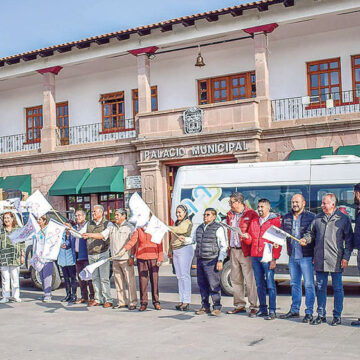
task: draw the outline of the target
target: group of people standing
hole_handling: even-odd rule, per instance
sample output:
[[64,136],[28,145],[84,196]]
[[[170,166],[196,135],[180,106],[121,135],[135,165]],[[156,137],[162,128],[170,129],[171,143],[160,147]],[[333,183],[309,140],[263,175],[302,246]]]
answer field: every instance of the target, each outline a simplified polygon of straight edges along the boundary
[[[299,318],[302,295],[302,279],[304,279],[306,308],[303,322],[317,325],[326,321],[326,292],[328,278],[331,274],[334,293],[334,307],[332,325],[340,325],[344,295],[341,272],[347,267],[353,248],[360,248],[360,211],[356,210],[356,223],[354,236],[350,218],[338,209],[336,194],[328,193],[323,197],[321,205],[322,211],[317,215],[305,210],[306,202],[303,194],[295,194],[291,200],[291,211],[283,216],[271,212],[270,200],[264,198],[258,201],[257,212],[246,206],[246,200],[240,192],[234,192],[230,197],[229,203],[231,210],[227,213],[226,225],[216,221],[217,213],[213,208],[205,208],[203,222],[194,230],[185,205],[179,205],[176,210],[177,221],[170,228],[172,234],[168,256],[172,258],[178,282],[179,300],[176,310],[188,311],[191,301],[191,280],[190,271],[194,252],[197,260],[197,280],[201,296],[201,308],[194,313],[198,315],[209,314],[218,317],[221,313],[221,292],[220,279],[225,259],[230,255],[231,281],[234,292],[234,308],[228,314],[246,313],[245,283],[249,305],[248,316],[272,320],[276,319],[276,286],[274,277],[277,261],[281,253],[281,247],[266,240],[263,234],[272,226],[281,228],[293,237],[287,237],[287,249],[291,282],[292,303],[289,311],[280,318]],[[90,306],[136,309],[138,304],[134,266],[136,257],[139,276],[140,300],[139,312],[148,308],[148,283],[150,278],[153,305],[156,310],[161,310],[158,285],[159,269],[163,261],[163,246],[151,241],[151,235],[145,232],[147,226],[135,228],[127,220],[126,209],[116,209],[113,224],[104,218],[104,208],[100,205],[95,205],[92,212],[92,221],[86,221],[86,215],[83,210],[76,210],[74,229],[82,234],[82,238],[76,237],[70,232],[70,223],[64,235],[57,263],[61,266],[65,281],[66,296],[62,301],[78,304],[85,303]],[[12,285],[12,296],[15,301],[20,301],[19,282],[19,266],[25,262],[24,243],[12,244],[8,236],[18,227],[13,212],[3,213],[4,226],[0,233],[1,245],[0,255],[3,297],[1,304],[10,300],[10,277]],[[118,304],[114,306],[110,291],[110,261],[105,262],[92,273],[92,281],[83,281],[78,274],[89,264],[108,259],[111,255],[113,259],[113,268]],[[51,287],[54,264],[47,260],[39,273],[44,291],[43,302],[51,301]],[[38,241],[43,241],[48,219],[46,215],[38,219],[41,230],[34,236],[34,247]],[[360,207],[360,183],[354,186],[354,201]],[[271,252],[271,259],[264,260],[264,251]],[[75,296],[79,280],[81,298]],[[314,306],[317,297],[317,317],[313,317]],[[214,304],[211,311],[210,296]],[[360,325],[360,320],[351,325]],[[267,292],[269,299],[268,305],[266,297]],[[316,274],[316,283],[314,279],[314,270]]]

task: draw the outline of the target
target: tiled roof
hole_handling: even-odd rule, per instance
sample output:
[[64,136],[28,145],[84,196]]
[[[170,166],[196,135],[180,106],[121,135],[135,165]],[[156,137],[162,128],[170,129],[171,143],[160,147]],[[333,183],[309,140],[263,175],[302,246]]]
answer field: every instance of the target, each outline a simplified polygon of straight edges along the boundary
[[0,66],[4,66],[6,64],[10,65],[18,63],[22,60],[26,61],[35,60],[37,56],[44,57],[52,56],[55,51],[61,53],[71,51],[73,47],[81,49],[90,47],[91,42],[100,45],[109,43],[110,39],[115,38],[121,41],[129,39],[131,34],[137,34],[140,36],[145,36],[150,34],[153,29],[158,29],[162,32],[172,31],[172,26],[176,24],[181,24],[186,27],[194,25],[195,21],[198,20],[205,19],[210,22],[217,21],[219,16],[227,14],[230,14],[235,17],[242,15],[244,10],[257,9],[261,12],[263,11],[267,11],[269,5],[283,3],[285,7],[293,6],[295,1],[296,0],[262,0],[249,3],[207,12],[177,18],[161,22],[129,29],[87,38],[82,40],[65,43],[27,52],[2,58],[0,58]]

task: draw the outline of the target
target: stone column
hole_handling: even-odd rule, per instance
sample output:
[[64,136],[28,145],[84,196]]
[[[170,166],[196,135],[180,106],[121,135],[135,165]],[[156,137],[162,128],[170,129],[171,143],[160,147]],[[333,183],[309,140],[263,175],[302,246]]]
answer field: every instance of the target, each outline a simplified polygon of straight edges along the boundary
[[269,81],[268,55],[267,42],[267,37],[274,29],[278,27],[277,23],[270,24],[244,29],[244,31],[250,34],[254,37],[254,56],[255,64],[256,86],[256,97],[259,101],[259,123],[262,128],[268,128],[271,126],[272,118],[271,105]]
[[150,62],[149,55],[154,54],[158,48],[155,46],[144,48],[128,51],[133,55],[137,57],[137,69],[138,91],[138,113],[147,113],[151,112],[151,93],[150,70]]
[[56,131],[57,124],[56,121],[56,111],[55,88],[55,74],[56,76],[63,67],[57,66],[54,67],[38,70],[38,72],[43,75],[43,126],[41,132],[41,152],[50,152],[55,150],[57,144]]
[[151,94],[150,71],[150,60],[146,54],[142,54],[137,56],[138,86],[138,105],[139,113],[146,113],[151,112]]

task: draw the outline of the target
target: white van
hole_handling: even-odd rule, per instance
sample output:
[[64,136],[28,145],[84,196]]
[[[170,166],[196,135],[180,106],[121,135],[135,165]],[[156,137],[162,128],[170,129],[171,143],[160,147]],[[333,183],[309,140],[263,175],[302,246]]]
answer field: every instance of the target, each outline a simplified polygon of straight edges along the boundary
[[[334,156],[324,156],[318,160],[285,161],[279,162],[237,163],[214,165],[206,165],[184,166],[178,169],[175,181],[172,199],[171,216],[175,221],[176,205],[183,204],[187,206],[194,225],[193,232],[202,221],[205,208],[212,207],[218,210],[218,220],[224,219],[230,208],[228,203],[231,193],[235,191],[243,193],[246,201],[246,205],[256,210],[258,200],[265,197],[271,201],[272,211],[283,215],[291,210],[291,197],[297,193],[302,193],[307,201],[307,209],[315,213],[321,211],[321,199],[325,194],[330,192],[335,193],[339,200],[339,208],[347,212],[354,222],[355,216],[355,206],[353,202],[353,185],[360,182],[360,158],[352,155],[336,155]],[[277,282],[289,280],[288,255],[284,247],[277,263],[275,278]],[[360,282],[356,259],[357,252],[355,249],[349,262],[349,266],[344,273],[344,281],[353,282]],[[230,264],[226,261],[222,275],[222,287],[225,293],[232,294],[232,289],[230,279]]]

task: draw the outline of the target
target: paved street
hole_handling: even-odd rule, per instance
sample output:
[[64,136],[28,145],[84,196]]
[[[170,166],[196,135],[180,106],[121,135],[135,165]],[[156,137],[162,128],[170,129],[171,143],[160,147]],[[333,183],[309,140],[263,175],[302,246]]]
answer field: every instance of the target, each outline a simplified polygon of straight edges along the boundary
[[[58,302],[64,295],[64,288],[54,291],[54,303],[44,304],[36,299],[41,293],[33,288],[29,280],[22,279],[22,304],[12,303],[0,305],[1,322],[0,335],[2,359],[136,359],[275,359],[323,359],[358,358],[360,347],[359,341],[360,329],[351,327],[350,322],[360,314],[360,304],[359,287],[347,285],[342,326],[334,327],[325,324],[318,326],[303,325],[300,319],[289,321],[283,320],[265,321],[261,319],[251,319],[243,315],[223,315],[219,318],[207,316],[197,316],[192,312],[182,313],[173,309],[177,301],[177,283],[169,265],[161,267],[160,292],[163,311],[156,311],[151,307],[145,312],[96,308],[91,308],[81,305],[68,306]],[[281,286],[278,302],[278,314],[288,311],[290,303],[289,286]],[[193,288],[192,309],[198,309],[200,299],[195,279],[193,279]],[[232,307],[232,297],[223,297],[224,312]],[[330,316],[333,299],[331,295],[328,308]],[[114,285],[112,287],[113,296],[115,297]]]

